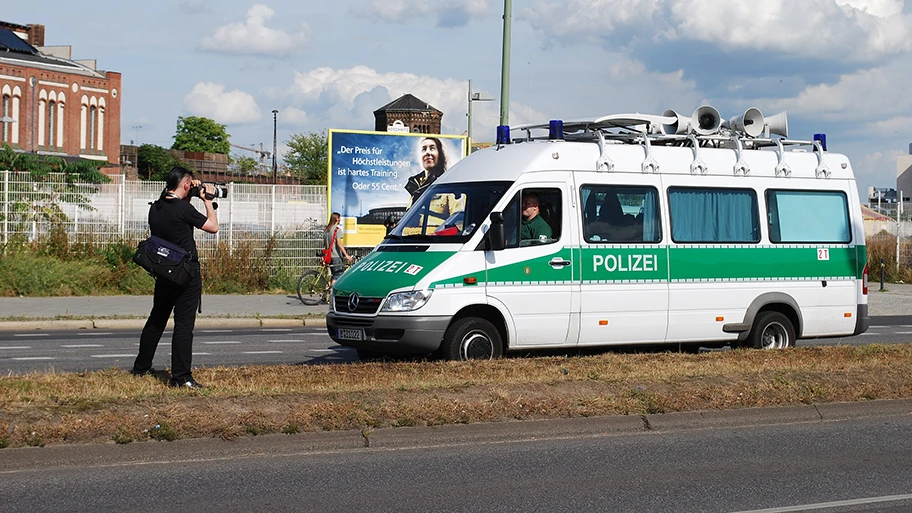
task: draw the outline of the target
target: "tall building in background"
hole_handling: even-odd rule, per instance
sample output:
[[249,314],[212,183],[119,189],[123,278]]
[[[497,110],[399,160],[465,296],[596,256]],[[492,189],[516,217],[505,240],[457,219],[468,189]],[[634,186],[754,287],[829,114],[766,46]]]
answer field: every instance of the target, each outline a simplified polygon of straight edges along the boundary
[[900,193],[902,197],[898,197],[897,202],[902,203],[902,208],[903,212],[909,212],[909,199],[912,194],[912,143],[909,144],[909,154],[905,155],[900,155],[897,159],[896,188],[898,196]]
[[113,166],[118,165],[120,154],[121,73],[99,70],[94,60],[73,60],[71,46],[44,46],[45,29],[43,25],[19,25],[0,21],[0,124],[0,146],[9,145],[16,151],[104,161]]

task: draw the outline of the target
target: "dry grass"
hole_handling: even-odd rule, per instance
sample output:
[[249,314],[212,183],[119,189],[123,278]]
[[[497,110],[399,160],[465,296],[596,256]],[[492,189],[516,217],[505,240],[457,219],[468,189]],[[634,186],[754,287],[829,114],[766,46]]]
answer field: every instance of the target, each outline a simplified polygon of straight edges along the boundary
[[635,415],[679,411],[737,408],[912,397],[912,345],[800,348],[784,351],[738,351],[697,354],[665,353],[637,354],[610,353],[580,357],[512,358],[489,362],[389,362],[309,366],[283,366],[198,369],[194,377],[211,387],[199,393],[168,388],[152,377],[137,378],[118,370],[85,373],[39,374],[0,378],[0,447],[71,443],[104,442],[126,443],[137,440],[206,437],[232,438],[252,434],[446,424],[604,415]]

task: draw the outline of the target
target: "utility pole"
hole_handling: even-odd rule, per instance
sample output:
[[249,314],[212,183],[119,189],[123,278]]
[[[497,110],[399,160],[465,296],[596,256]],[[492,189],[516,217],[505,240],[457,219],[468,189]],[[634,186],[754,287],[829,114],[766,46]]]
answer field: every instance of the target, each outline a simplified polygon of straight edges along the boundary
[[493,98],[482,98],[479,93],[474,93],[472,89],[472,82],[470,78],[468,82],[468,109],[467,114],[468,120],[467,135],[469,148],[468,149],[468,153],[472,152],[471,146],[473,141],[472,134],[472,104],[476,101],[493,101]]
[[510,56],[512,8],[512,0],[504,0],[503,31],[501,93],[500,126],[509,126],[509,99],[510,77]]
[[277,184],[277,167],[276,160],[277,138],[277,116],[278,110],[274,109],[272,112],[274,116],[274,141],[272,159],[273,184]]

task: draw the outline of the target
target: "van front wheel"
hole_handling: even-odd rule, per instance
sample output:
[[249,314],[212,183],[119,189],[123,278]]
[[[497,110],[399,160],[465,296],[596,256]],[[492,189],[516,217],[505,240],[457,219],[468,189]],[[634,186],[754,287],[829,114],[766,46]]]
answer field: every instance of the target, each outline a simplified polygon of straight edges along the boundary
[[749,337],[750,346],[756,349],[782,349],[794,346],[796,337],[794,328],[789,318],[780,312],[770,311],[760,313],[757,317]]
[[477,359],[488,360],[501,357],[503,353],[503,344],[500,334],[493,324],[484,319],[468,317],[457,321],[448,328],[444,337],[442,354],[446,359],[461,361]]

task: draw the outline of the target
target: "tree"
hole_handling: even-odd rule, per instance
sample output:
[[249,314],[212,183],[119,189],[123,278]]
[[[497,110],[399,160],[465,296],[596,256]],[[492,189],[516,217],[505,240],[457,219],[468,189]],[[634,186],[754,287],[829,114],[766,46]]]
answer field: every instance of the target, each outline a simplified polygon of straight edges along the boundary
[[260,168],[259,162],[255,158],[247,156],[241,156],[239,155],[232,158],[238,172],[244,175],[254,174]]
[[173,155],[166,149],[157,145],[147,144],[143,144],[138,148],[137,166],[138,174],[141,179],[160,181],[165,181],[172,168],[177,167],[187,167],[187,165]]
[[226,126],[217,123],[209,118],[193,116],[179,116],[177,123],[177,127],[172,148],[178,150],[199,152],[218,153],[228,155],[230,151],[229,135],[226,131]]
[[307,185],[326,185],[327,181],[328,159],[328,140],[325,132],[319,133],[312,132],[308,134],[292,134],[290,139],[284,142],[290,147],[283,159],[286,165],[294,175],[302,178]]

